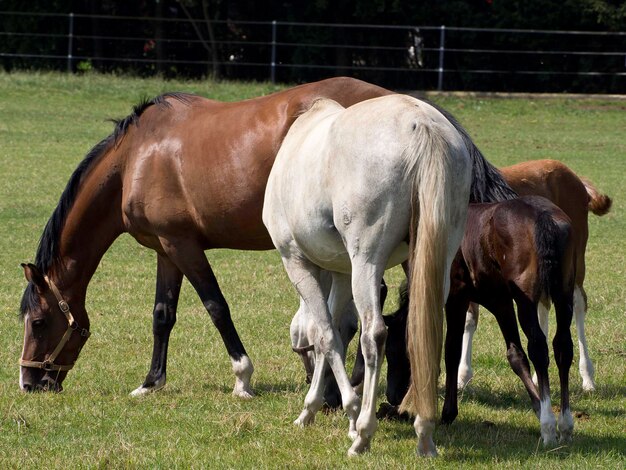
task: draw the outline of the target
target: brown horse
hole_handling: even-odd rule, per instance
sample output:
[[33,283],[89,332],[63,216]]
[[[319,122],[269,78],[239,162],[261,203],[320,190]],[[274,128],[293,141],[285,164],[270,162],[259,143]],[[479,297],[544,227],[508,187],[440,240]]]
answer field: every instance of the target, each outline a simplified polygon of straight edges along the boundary
[[[103,255],[118,236],[124,232],[131,234],[139,243],[157,252],[157,281],[153,317],[154,348],[150,368],[143,384],[132,394],[142,394],[164,387],[166,379],[166,362],[169,337],[176,320],[176,309],[183,276],[193,285],[221,336],[231,359],[236,380],[233,394],[242,397],[251,397],[250,379],[253,367],[231,319],[230,311],[203,250],[213,248],[261,250],[274,248],[261,219],[263,197],[268,176],[280,144],[293,121],[318,98],[330,98],[344,106],[393,92],[355,79],[335,78],[288,89],[268,96],[239,102],[225,103],[181,93],[167,94],[137,105],[128,117],[117,122],[114,132],[91,150],[72,175],[42,235],[34,264],[23,265],[28,284],[22,300],[21,311],[25,321],[25,336],[20,369],[20,387],[24,390],[60,390],[62,382],[76,360],[89,334],[89,319],[84,305],[87,287]],[[475,201],[504,199],[514,194],[499,174],[484,158],[467,134],[453,118],[443,113],[461,133],[472,157],[473,171],[472,196]]]
[[[588,351],[584,327],[584,322],[587,310],[587,296],[583,286],[586,271],[585,264],[585,254],[588,237],[588,224],[587,220],[589,211],[599,216],[606,214],[610,209],[612,201],[608,196],[601,194],[589,180],[579,177],[569,168],[561,162],[553,160],[535,160],[521,163],[501,169],[502,174],[513,189],[520,195],[535,195],[542,196],[550,200],[565,212],[571,220],[573,242],[577,253],[576,280],[576,288],[574,294],[574,311],[580,355],[579,360],[579,371],[582,378],[582,390],[591,391],[595,389],[594,368]],[[471,366],[471,348],[473,335],[476,329],[478,320],[478,306],[472,303],[467,314],[463,344],[463,351],[458,376],[459,387],[464,387],[474,375]],[[545,335],[548,336],[548,310],[540,304],[539,309],[540,324]]]

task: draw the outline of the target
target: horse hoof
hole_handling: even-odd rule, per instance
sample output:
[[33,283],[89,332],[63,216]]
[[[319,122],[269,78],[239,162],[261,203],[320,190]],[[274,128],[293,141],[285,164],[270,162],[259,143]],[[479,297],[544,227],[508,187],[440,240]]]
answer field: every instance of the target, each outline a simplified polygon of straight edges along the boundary
[[542,438],[544,447],[549,447],[554,446],[557,442],[556,430],[553,426],[551,430],[546,430],[542,429]]
[[236,397],[247,400],[250,399],[254,398],[254,394],[251,389],[244,390],[240,390],[234,389],[232,394]]
[[295,425],[302,428],[306,426],[308,426],[314,423],[314,421],[315,415],[307,410],[303,410],[301,414],[294,422]]
[[458,373],[457,379],[457,383],[458,389],[464,389],[469,383],[472,379],[473,377],[473,373],[472,369],[460,369]]
[[568,444],[572,442],[572,431],[570,430],[571,431],[566,431],[560,432],[559,439],[559,444]]
[[595,382],[594,384],[593,380],[583,380],[582,389],[586,392],[594,392],[596,389]]
[[351,457],[359,455],[369,450],[370,445],[370,441],[361,437],[357,436],[352,445],[348,451],[348,456],[352,456]]
[[418,437],[417,455],[420,457],[436,457],[438,454],[436,447],[432,438],[424,438],[426,437]]
[[438,455],[438,453],[436,449],[430,449],[426,451],[420,450],[418,447],[417,454],[420,457],[437,457]]
[[161,389],[165,386],[165,385],[164,381],[163,383],[158,383],[151,387],[146,387],[142,385],[130,393],[131,398],[132,397],[141,397],[157,391]]
[[563,414],[559,415],[558,422],[559,439],[559,443],[564,444],[570,443],[572,440],[574,425],[573,418],[569,410]]

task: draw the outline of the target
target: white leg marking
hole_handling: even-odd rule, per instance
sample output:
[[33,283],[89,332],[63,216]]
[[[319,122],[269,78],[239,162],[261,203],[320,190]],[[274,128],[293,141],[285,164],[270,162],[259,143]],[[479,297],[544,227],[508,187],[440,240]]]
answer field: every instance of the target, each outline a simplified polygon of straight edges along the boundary
[[556,420],[551,407],[551,401],[549,396],[540,401],[540,418],[541,434],[544,446],[554,445],[557,441],[556,436]]
[[559,434],[559,442],[563,444],[571,442],[573,433],[574,423],[573,418],[569,409],[565,410],[562,410],[561,414],[559,414],[558,422]]
[[584,391],[595,391],[595,372],[594,367],[589,355],[584,328],[584,324],[586,313],[586,305],[580,289],[577,285],[574,292],[574,310],[576,327],[577,331],[579,350],[579,371],[582,378]]
[[478,308],[477,304],[474,312],[471,305],[467,312],[463,337],[462,351],[457,378],[458,388],[462,389],[469,383],[473,376],[473,372],[471,364],[472,347],[473,337],[477,327],[478,313]]
[[254,370],[252,363],[248,356],[243,355],[238,361],[232,360],[232,368],[236,377],[233,395],[245,399],[253,398],[254,394],[250,386],[250,380]]
[[139,387],[130,393],[130,396],[135,397],[140,397],[157,391],[161,389],[165,386],[166,382],[166,374],[162,374],[164,375],[151,387],[144,387],[143,385]]
[[20,367],[19,382],[20,390],[24,391],[23,373],[23,367]]
[[436,447],[433,440],[433,435],[435,427],[434,421],[423,420],[418,414],[414,422],[414,427],[418,440],[417,453],[419,456],[434,457],[438,455]]
[[[549,315],[550,305],[545,305],[541,302],[539,302],[537,307],[538,319],[540,327],[546,338],[548,345],[548,349],[550,349],[549,334]],[[538,386],[538,381],[536,372],[534,372],[532,379],[535,386]]]

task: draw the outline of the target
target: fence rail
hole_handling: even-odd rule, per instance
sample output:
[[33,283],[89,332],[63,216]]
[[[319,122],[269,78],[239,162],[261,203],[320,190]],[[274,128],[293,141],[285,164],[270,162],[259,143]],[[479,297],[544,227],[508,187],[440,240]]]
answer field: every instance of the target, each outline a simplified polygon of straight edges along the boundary
[[[132,70],[142,74],[200,75],[218,71],[226,78],[267,79],[273,81],[303,81],[338,74],[347,74],[386,85],[404,88],[443,89],[531,91],[590,91],[610,93],[626,93],[626,32],[563,31],[404,25],[336,24],[272,21],[212,21],[216,39],[209,41],[204,20],[181,18],[165,18],[72,14],[8,12],[1,11],[0,19],[0,63],[5,68],[65,68],[71,72],[91,69],[108,70]],[[107,22],[115,22],[117,34],[105,34]]]

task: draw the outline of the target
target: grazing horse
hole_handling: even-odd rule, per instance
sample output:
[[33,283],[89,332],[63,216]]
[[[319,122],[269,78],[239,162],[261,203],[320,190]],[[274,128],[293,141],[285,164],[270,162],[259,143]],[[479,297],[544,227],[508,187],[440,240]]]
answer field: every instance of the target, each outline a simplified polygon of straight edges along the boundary
[[102,257],[119,234],[127,232],[141,244],[157,251],[157,279],[153,318],[154,345],[151,364],[145,380],[132,394],[139,395],[162,388],[166,381],[166,365],[169,337],[176,320],[176,311],[183,275],[191,282],[218,330],[229,354],[236,378],[234,394],[241,397],[251,397],[250,379],[253,367],[231,319],[230,311],[203,250],[213,248],[261,250],[274,248],[261,219],[262,200],[268,175],[281,142],[295,118],[317,98],[328,97],[347,105],[392,92],[355,79],[335,78],[288,89],[268,96],[232,103],[219,102],[188,94],[170,93],[139,104],[129,116],[117,123],[113,133],[95,146],[75,170],[43,232],[34,264],[23,265],[28,284],[22,300],[21,311],[26,323],[20,373],[20,387],[24,390],[58,390],[88,337],[89,321],[85,307],[86,289]]
[[[500,169],[502,174],[513,189],[520,195],[536,195],[545,197],[550,200],[565,212],[571,220],[573,241],[577,254],[576,279],[574,297],[574,311],[579,349],[579,372],[582,378],[582,388],[586,391],[595,390],[594,367],[589,354],[585,335],[584,322],[587,310],[587,296],[583,286],[585,275],[585,254],[588,235],[588,224],[587,220],[589,211],[601,217],[610,210],[611,200],[608,196],[601,194],[589,180],[579,177],[563,163],[553,160],[537,160],[522,163]],[[471,380],[473,373],[471,366],[471,350],[473,335],[476,329],[478,320],[478,305],[471,304],[467,314],[463,343],[463,348],[458,377],[459,387],[463,387]],[[548,336],[548,308],[544,308],[544,304],[539,304],[539,311],[540,324],[545,335]]]
[[[332,100],[319,100],[293,124],[280,149],[267,184],[263,212],[263,220],[282,259],[287,273],[301,298],[315,350],[315,368],[303,410],[294,424],[304,426],[312,423],[323,402],[325,367],[329,364],[340,389],[343,407],[349,418],[349,435],[354,441],[348,453],[352,456],[368,449],[376,429],[376,391],[387,332],[381,314],[380,288],[384,270],[410,259],[413,299],[409,314],[409,347],[416,397],[411,398],[417,412],[415,427],[418,437],[418,452],[423,455],[437,455],[432,437],[437,401],[436,385],[439,369],[443,322],[442,311],[449,287],[450,265],[461,241],[470,193],[472,174],[471,158],[462,136],[450,122],[432,106],[408,96],[394,95],[370,100],[345,108]],[[344,363],[344,349],[337,327],[352,297],[362,325],[361,344],[365,365],[362,406],[348,379]],[[331,289],[323,289],[320,278],[323,271],[330,273],[332,281]]]

